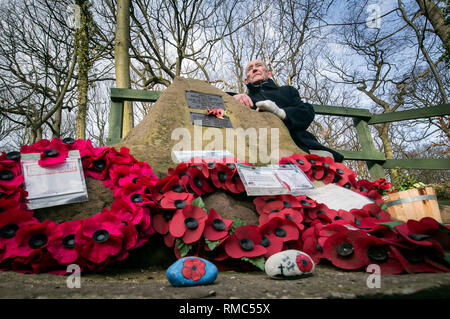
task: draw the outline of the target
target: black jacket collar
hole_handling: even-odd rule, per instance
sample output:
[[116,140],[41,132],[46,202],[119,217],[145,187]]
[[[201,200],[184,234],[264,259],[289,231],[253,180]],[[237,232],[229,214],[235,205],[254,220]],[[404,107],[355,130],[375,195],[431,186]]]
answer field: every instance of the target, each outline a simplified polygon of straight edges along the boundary
[[262,88],[269,88],[274,89],[278,88],[278,87],[272,79],[267,79],[269,80],[260,84],[254,85],[256,84],[249,83],[246,85],[250,92],[254,92],[258,91]]

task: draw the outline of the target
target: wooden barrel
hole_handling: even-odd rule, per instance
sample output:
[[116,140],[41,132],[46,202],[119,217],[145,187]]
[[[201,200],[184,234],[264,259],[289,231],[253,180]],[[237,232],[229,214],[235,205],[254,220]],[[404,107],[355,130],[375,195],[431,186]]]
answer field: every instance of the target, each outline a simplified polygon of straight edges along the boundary
[[419,189],[413,189],[389,194],[385,200],[388,207],[388,211],[393,218],[406,222],[409,219],[419,220],[425,217],[429,217],[433,218],[439,222],[442,223],[438,202],[433,188],[429,187]]

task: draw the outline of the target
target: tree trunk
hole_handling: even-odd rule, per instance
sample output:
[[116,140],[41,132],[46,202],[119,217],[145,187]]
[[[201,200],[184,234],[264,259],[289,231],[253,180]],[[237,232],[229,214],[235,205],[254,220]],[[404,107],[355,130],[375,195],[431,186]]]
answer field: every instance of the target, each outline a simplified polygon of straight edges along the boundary
[[[129,44],[130,46],[130,0],[118,0],[117,3],[116,29],[115,48],[115,62],[116,84],[116,88],[131,88],[130,71]],[[124,104],[123,115],[122,138],[134,127],[134,121],[133,106],[131,102],[125,100]]]
[[76,121],[76,137],[80,139],[86,139],[86,124],[88,89],[89,56],[89,24],[90,22],[88,8],[88,0],[76,0],[76,5],[80,6],[80,25],[76,32],[75,38],[76,48],[75,48],[78,59],[78,109]]
[[432,25],[435,32],[442,41],[444,46],[447,47],[449,46],[450,36],[450,25],[446,24],[446,20],[440,8],[435,4],[433,0],[416,0],[422,11],[424,16],[429,20]]

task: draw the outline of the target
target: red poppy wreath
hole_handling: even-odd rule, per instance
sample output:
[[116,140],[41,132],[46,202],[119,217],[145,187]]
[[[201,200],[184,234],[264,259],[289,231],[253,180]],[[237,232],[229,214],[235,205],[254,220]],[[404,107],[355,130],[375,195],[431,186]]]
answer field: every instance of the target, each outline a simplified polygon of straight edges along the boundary
[[[48,272],[64,274],[68,264],[77,264],[85,271],[99,271],[112,262],[124,260],[132,249],[142,246],[155,232],[163,236],[166,245],[173,248],[178,258],[190,255],[199,256],[210,260],[223,269],[229,267],[245,269],[256,267],[264,270],[265,259],[285,249],[299,249],[310,255],[316,263],[329,262],[340,269],[362,269],[371,264],[379,264],[381,273],[388,274],[449,271],[450,229],[431,218],[424,218],[419,221],[410,220],[405,223],[393,220],[380,206],[383,201],[376,184],[367,180],[356,180],[356,173],[328,157],[295,154],[281,159],[279,164],[295,164],[312,180],[320,180],[326,184],[333,183],[353,190],[373,199],[376,203],[348,211],[334,210],[305,196],[280,195],[254,197],[253,202],[259,217],[259,225],[248,225],[238,218],[224,219],[219,208],[207,210],[201,196],[221,190],[231,194],[240,194],[246,192],[235,166],[236,158],[191,160],[169,170],[167,176],[158,180],[147,163],[137,161],[125,147],[118,151],[113,147],[93,147],[90,141],[68,139],[42,140],[30,146],[23,146],[19,152],[2,153],[0,160],[0,269],[29,273]],[[58,224],[47,220],[40,223],[25,206],[27,192],[22,188],[23,180],[19,159],[21,153],[41,153],[40,165],[53,165],[63,162],[69,150],[80,150],[85,176],[100,180],[113,191],[114,200],[111,206],[92,217]]]

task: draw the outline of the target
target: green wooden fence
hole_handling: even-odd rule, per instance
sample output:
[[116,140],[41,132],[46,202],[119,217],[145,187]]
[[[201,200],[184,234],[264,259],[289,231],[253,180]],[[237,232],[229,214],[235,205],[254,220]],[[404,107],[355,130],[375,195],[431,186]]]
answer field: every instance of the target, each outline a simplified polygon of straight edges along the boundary
[[[346,160],[355,160],[364,161],[367,163],[371,179],[374,180],[385,176],[385,169],[394,168],[398,167],[408,169],[429,169],[446,170],[450,169],[450,160],[444,159],[421,158],[419,159],[386,159],[384,153],[377,151],[371,134],[369,125],[415,119],[449,115],[450,113],[450,104],[443,104],[436,106],[418,109],[379,114],[370,113],[367,109],[340,107],[324,105],[313,105],[316,114],[328,115],[353,118],[354,123],[361,148],[361,151],[337,150],[343,155]],[[111,100],[111,106],[109,124],[109,131],[107,141],[108,146],[121,142],[122,136],[123,101],[155,102],[163,92],[157,91],[148,91],[128,89],[111,88],[110,96]]]

